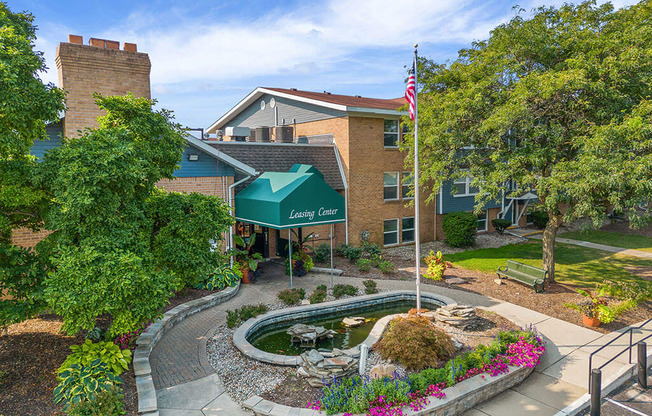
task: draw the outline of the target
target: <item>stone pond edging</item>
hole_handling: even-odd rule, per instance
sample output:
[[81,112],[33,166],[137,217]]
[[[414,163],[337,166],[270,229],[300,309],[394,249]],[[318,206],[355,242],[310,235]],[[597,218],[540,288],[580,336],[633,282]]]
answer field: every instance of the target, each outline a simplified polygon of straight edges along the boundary
[[[443,399],[431,398],[429,403],[423,409],[416,411],[404,407],[404,414],[412,416],[438,416],[459,414],[496,395],[524,381],[532,372],[534,368],[509,366],[509,372],[493,377],[486,374],[472,377],[443,390],[446,395]],[[277,415],[292,416],[324,416],[325,412],[302,408],[295,408],[274,403],[257,396],[253,396],[243,403],[243,407],[252,411],[257,416],[273,416]],[[343,412],[335,415],[342,416]]]
[[[272,311],[248,320],[235,331],[233,341],[236,347],[245,355],[253,359],[271,364],[285,366],[299,366],[302,361],[300,356],[287,356],[269,353],[256,348],[246,339],[257,330],[262,327],[280,322],[316,316],[374,305],[393,302],[399,300],[416,300],[416,291],[405,291],[385,292],[371,295],[366,295],[310,305],[299,306]],[[391,316],[387,316],[378,320],[363,343],[343,351],[348,355],[359,356],[359,345],[365,344],[371,347],[380,337],[384,331],[386,325],[391,320]],[[456,302],[450,298],[437,294],[426,292],[421,292],[421,299],[442,306]]]
[[178,323],[182,321],[189,316],[228,300],[237,294],[240,287],[240,281],[237,286],[227,288],[221,291],[177,306],[163,314],[163,316],[145,330],[136,341],[136,348],[133,355],[133,368],[135,373],[138,402],[138,413],[141,415],[154,416],[158,415],[157,399],[152,377],[149,359],[151,353],[156,344],[163,336],[167,332]]

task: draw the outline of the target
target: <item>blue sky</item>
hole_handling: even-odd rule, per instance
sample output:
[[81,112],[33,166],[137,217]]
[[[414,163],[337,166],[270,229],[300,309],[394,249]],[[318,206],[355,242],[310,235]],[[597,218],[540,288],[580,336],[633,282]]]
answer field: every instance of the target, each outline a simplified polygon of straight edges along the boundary
[[[459,49],[469,46],[472,41],[487,38],[491,28],[514,17],[516,4],[529,11],[538,6],[562,4],[557,0],[498,1],[440,0],[391,0],[211,1],[71,0],[5,0],[13,11],[27,10],[33,13],[38,27],[36,49],[43,51],[49,69],[43,80],[58,83],[54,55],[59,42],[67,41],[67,34],[83,35],[85,44],[92,37],[137,43],[139,51],[148,53],[152,62],[152,97],[159,100],[159,106],[174,111],[178,122],[191,127],[207,127],[257,86],[290,88],[383,98],[394,98],[404,95],[405,66],[411,63],[414,43],[419,43],[419,54],[441,62],[454,59]],[[637,1],[617,0],[612,2],[617,7],[631,5]]]

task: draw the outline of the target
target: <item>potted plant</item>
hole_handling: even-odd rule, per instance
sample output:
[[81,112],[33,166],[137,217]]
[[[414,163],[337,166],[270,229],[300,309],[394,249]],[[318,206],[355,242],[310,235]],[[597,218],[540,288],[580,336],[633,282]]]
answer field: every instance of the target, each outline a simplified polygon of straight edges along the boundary
[[252,246],[255,242],[255,234],[252,234],[247,240],[237,235],[233,235],[233,238],[236,245],[227,252],[234,257],[235,261],[239,263],[242,274],[242,282],[246,284],[251,283],[255,280],[256,273],[258,266],[258,261],[264,259],[260,253],[251,253]]
[[588,326],[593,327],[597,327],[602,323],[609,323],[614,321],[619,315],[632,307],[631,301],[624,301],[610,302],[607,296],[608,291],[604,288],[600,288],[595,294],[581,289],[576,289],[576,291],[587,299],[577,302],[563,304],[567,307],[579,311],[583,316],[583,323]]
[[[292,245],[293,250],[291,263],[292,265],[293,275],[299,277],[305,275],[313,268],[314,264],[312,257],[307,253],[312,250],[307,244],[309,240],[313,237],[314,233],[311,233],[302,239],[300,239],[297,233],[292,229],[292,233],[296,236],[297,240],[292,242],[293,246]],[[290,269],[290,262],[287,258],[285,262],[286,268],[286,274],[289,275]],[[288,245],[286,245],[286,250],[288,249]]]

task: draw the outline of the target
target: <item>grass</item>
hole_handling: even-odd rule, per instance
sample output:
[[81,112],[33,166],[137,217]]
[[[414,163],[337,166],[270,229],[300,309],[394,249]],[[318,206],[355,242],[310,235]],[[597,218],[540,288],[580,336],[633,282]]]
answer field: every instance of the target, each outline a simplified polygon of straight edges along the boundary
[[565,238],[578,240],[624,248],[629,249],[634,249],[643,251],[652,252],[652,238],[640,235],[594,230],[590,230],[586,231],[578,231],[565,233],[559,236]]
[[[625,269],[639,269],[652,267],[652,261],[583,247],[556,243],[555,257],[556,269],[556,281],[583,286],[592,286],[607,280],[616,280],[648,285],[652,283]],[[508,259],[517,261],[537,267],[542,267],[542,241],[530,241],[523,244],[506,245],[499,248],[492,248],[480,249],[446,255],[445,260],[450,261],[456,266],[488,273],[495,273],[499,266],[505,266]]]

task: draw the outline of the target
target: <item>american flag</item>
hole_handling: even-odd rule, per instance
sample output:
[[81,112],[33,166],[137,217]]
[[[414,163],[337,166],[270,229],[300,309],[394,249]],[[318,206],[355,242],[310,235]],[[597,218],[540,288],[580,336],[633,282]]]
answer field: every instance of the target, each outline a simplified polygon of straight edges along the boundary
[[414,121],[415,107],[416,98],[415,77],[415,65],[413,62],[413,66],[410,72],[405,93],[405,97],[409,104],[409,114],[410,118]]

